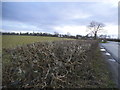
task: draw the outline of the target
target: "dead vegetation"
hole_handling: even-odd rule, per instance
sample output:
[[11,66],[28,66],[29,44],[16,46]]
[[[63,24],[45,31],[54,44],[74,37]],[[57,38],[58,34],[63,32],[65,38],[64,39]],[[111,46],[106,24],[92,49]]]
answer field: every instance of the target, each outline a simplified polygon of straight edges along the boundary
[[90,88],[97,87],[107,87],[106,80],[105,82],[106,79],[102,77],[99,71],[99,69],[96,71],[94,65],[95,60],[94,56],[98,47],[98,45],[97,41],[82,41],[75,40],[71,41],[60,41],[41,43],[35,43],[31,44],[21,47],[17,47],[13,49],[4,49],[3,52],[3,87],[16,88],[47,88],[45,87],[52,88],[81,88],[86,87]]

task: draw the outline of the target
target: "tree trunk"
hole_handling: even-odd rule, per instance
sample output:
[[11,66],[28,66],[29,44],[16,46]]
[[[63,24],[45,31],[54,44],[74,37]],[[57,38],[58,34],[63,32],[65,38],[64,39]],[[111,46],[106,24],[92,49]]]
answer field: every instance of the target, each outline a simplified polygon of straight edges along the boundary
[[97,33],[95,33],[94,37],[95,41],[97,37]]

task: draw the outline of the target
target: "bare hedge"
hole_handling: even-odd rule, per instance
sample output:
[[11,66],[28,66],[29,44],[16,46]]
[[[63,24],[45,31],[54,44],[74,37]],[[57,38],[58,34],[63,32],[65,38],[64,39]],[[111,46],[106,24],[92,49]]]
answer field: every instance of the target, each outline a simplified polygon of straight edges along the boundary
[[44,88],[48,87],[57,88],[75,88],[88,87],[99,86],[99,82],[94,79],[96,78],[94,75],[94,70],[91,66],[92,55],[96,49],[98,45],[99,44],[95,41],[84,41],[72,40],[68,41],[56,41],[52,42],[36,43],[30,44],[12,49],[4,49],[3,52],[3,62],[9,59],[8,63],[3,63],[3,87],[26,88]]

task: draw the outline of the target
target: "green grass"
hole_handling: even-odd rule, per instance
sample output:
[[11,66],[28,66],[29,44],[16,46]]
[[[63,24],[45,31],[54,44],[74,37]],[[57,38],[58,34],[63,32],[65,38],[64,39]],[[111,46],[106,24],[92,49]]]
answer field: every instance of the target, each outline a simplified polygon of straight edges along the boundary
[[32,43],[37,42],[43,42],[50,41],[63,40],[74,40],[72,39],[62,38],[56,37],[52,37],[38,36],[25,36],[11,35],[3,35],[2,38],[2,48],[14,48],[14,47],[23,45]]
[[[101,87],[108,88],[115,88],[115,83],[111,80],[110,75],[110,73],[107,66],[105,65],[108,63],[106,63],[104,58],[103,58],[99,48],[98,48],[91,54],[93,55],[92,58],[93,60],[91,62],[92,64],[91,65],[94,70],[95,73],[94,73],[96,77],[96,81],[98,81],[101,85]],[[102,81],[99,81],[100,80]]]
[[108,43],[108,41],[106,40],[102,40],[104,41],[100,41],[100,43]]

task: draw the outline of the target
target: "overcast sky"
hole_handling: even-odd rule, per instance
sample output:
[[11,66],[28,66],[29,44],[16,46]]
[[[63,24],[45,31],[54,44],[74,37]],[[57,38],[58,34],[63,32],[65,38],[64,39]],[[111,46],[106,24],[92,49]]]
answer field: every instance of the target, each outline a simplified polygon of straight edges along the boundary
[[8,32],[16,31],[17,32],[41,32],[54,33],[55,31],[62,34],[66,34],[68,31],[71,35],[82,34],[80,35],[85,35],[89,32],[88,31],[86,27],[91,21],[95,21],[103,23],[106,25],[105,30],[104,32],[100,32],[100,33],[110,35],[117,35],[118,33],[118,3],[113,1],[114,2],[110,1],[111,2],[3,2],[2,5],[2,19],[3,21],[2,26],[2,30]]

